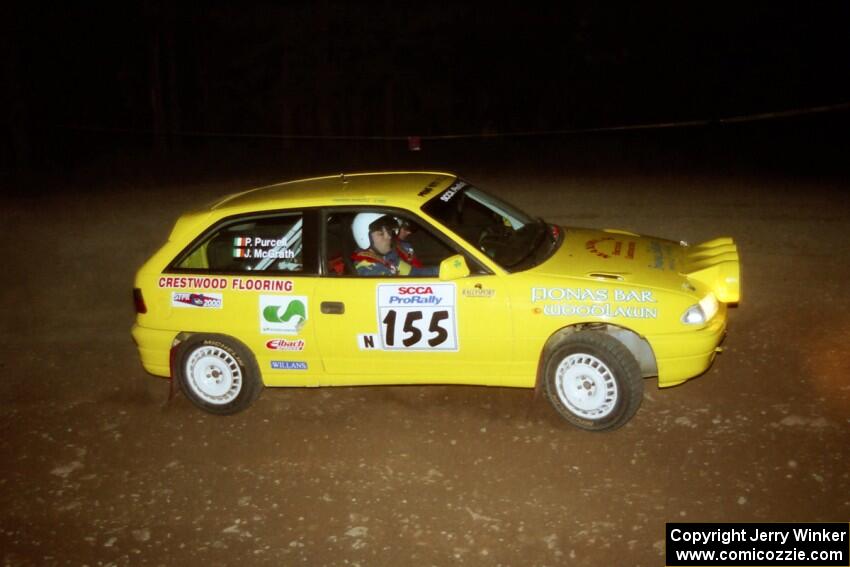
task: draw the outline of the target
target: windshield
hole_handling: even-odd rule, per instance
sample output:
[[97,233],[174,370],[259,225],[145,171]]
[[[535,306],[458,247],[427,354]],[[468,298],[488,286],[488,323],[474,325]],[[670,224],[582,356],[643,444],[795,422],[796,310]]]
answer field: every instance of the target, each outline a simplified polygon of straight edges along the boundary
[[553,250],[556,239],[552,230],[542,219],[535,219],[513,206],[458,179],[452,185],[423,206],[423,211],[451,229],[472,245],[479,249],[505,269],[512,272],[525,270],[544,261]]

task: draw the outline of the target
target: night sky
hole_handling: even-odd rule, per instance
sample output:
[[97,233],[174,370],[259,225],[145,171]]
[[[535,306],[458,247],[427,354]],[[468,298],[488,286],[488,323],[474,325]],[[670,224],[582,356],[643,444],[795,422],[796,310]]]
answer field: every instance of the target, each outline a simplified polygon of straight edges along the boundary
[[788,5],[773,3],[612,5],[592,2],[524,4],[508,9],[485,3],[310,2],[300,3],[179,3],[151,1],[5,7],[3,17],[12,33],[4,34],[4,137],[0,162],[5,168],[38,161],[46,153],[63,151],[62,144],[74,145],[74,133],[96,131],[117,141],[138,135],[160,149],[173,147],[173,140],[211,136],[393,137],[500,134],[707,120],[850,103],[850,4],[843,2]]

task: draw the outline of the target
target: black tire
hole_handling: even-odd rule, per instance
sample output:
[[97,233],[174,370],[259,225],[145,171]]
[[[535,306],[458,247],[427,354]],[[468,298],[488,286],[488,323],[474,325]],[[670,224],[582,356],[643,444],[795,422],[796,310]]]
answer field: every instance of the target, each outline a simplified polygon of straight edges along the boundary
[[641,404],[643,393],[643,380],[639,365],[629,350],[619,341],[607,334],[595,331],[582,331],[569,336],[554,347],[546,358],[544,369],[544,386],[547,397],[557,412],[574,426],[591,431],[601,431],[612,430],[622,426],[632,418]]
[[216,334],[194,334],[180,344],[175,353],[175,377],[184,395],[197,407],[212,414],[227,415],[239,412],[249,407],[259,396],[264,388],[255,358],[246,346],[234,338]]

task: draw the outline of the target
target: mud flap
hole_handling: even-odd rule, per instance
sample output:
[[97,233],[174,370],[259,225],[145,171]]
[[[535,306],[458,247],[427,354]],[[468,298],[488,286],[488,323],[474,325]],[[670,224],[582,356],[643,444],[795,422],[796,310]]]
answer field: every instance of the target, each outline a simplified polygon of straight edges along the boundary
[[169,352],[169,393],[166,401],[166,405],[170,404],[174,397],[175,397],[177,388],[175,382],[175,354],[178,343],[173,344]]
[[539,400],[543,394],[543,376],[544,370],[543,366],[545,362],[545,348],[541,353],[539,357],[534,388],[533,391],[533,396],[526,415],[527,420],[530,417]]

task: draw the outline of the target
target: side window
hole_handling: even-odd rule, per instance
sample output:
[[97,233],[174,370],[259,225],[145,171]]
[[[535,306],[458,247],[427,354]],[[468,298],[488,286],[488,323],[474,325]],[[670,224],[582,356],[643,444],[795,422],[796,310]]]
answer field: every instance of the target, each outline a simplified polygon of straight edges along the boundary
[[421,265],[439,266],[442,261],[456,253],[428,230],[413,219],[398,216],[399,227],[396,237],[402,256],[406,253],[413,256]]
[[210,232],[174,262],[171,268],[179,270],[201,270],[213,272],[260,272],[311,273],[309,269],[305,270],[304,235],[304,214],[297,212],[250,218],[242,218],[226,222]]
[[[447,258],[460,252],[443,237],[438,236],[427,226],[414,216],[397,211],[376,209],[366,209],[356,210],[347,209],[328,212],[325,217],[325,273],[331,276],[386,276],[433,277],[438,275],[440,263]],[[469,265],[476,273],[477,262]]]
[[353,218],[356,213],[345,211],[338,211],[327,214],[325,218],[325,226],[326,244],[324,256],[326,267],[324,272],[331,276],[351,276],[356,274],[352,259],[353,255],[358,248],[354,240],[351,227]]

